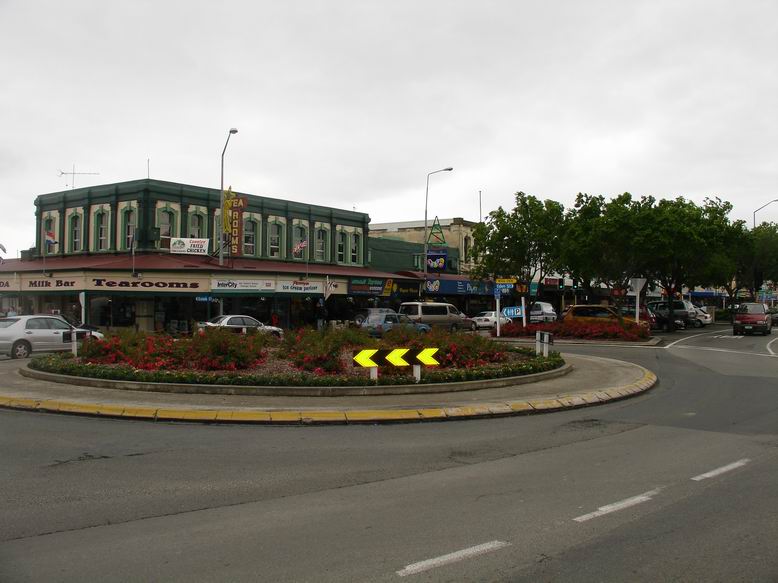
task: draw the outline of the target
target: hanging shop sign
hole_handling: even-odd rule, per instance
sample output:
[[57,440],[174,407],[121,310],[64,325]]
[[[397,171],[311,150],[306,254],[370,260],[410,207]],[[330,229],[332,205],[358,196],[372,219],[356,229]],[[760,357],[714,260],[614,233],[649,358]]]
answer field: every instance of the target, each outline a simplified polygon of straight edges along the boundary
[[171,238],[170,243],[170,252],[176,254],[208,255],[209,239],[193,238]]
[[393,291],[393,279],[375,278],[350,278],[348,286],[348,291],[349,295],[364,295],[386,297],[390,296]]
[[266,292],[273,292],[276,288],[275,281],[266,279],[240,279],[218,278],[211,278],[211,290],[214,292],[243,292],[247,291]]
[[299,280],[291,281],[287,281],[279,280],[277,284],[276,291],[282,293],[306,293],[323,294],[324,290],[324,282],[320,281]]
[[418,296],[420,289],[420,282],[395,282],[392,288],[393,295],[402,296]]
[[447,266],[447,256],[448,254],[446,250],[430,250],[427,254],[427,265],[428,271],[445,271]]

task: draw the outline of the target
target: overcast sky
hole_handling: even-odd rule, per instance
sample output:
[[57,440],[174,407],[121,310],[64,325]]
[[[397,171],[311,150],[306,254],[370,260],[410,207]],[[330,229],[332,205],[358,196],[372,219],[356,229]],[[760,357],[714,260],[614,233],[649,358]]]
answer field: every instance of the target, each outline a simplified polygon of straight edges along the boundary
[[[716,195],[735,204],[734,217],[751,220],[753,210],[778,195],[778,1],[591,1],[520,2],[392,0],[145,2],[0,0],[0,196],[3,202],[0,237],[11,258],[34,243],[34,196],[70,187],[72,176],[58,176],[58,170],[100,173],[74,176],[76,187],[146,178],[148,158],[152,178],[215,188],[219,187],[220,155],[230,126],[238,128],[226,155],[225,182],[238,191],[367,212],[373,222],[423,219],[426,173],[451,165],[455,171],[431,177],[429,216],[478,218],[478,191],[482,190],[484,214],[500,205],[510,207],[518,190],[570,204],[578,191],[609,196],[626,191],[660,197],[684,196],[699,202]],[[778,221],[778,202],[757,214],[759,219]]]

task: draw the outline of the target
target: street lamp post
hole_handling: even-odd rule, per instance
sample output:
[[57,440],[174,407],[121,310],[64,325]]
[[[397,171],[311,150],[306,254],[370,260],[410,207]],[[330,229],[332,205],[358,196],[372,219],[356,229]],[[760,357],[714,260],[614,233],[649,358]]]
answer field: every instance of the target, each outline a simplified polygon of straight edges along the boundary
[[224,249],[223,245],[224,241],[224,179],[224,157],[231,135],[238,133],[237,128],[230,128],[228,135],[221,157],[221,179],[220,202],[220,224],[218,228],[219,238],[218,237],[219,251],[219,266],[223,266],[224,256]]
[[425,283],[422,285],[426,285],[426,281],[428,269],[427,265],[428,247],[428,203],[429,181],[431,175],[437,173],[447,171],[452,171],[453,167],[449,167],[428,173],[426,183],[425,200],[424,223],[424,251],[423,262],[424,268],[423,270]]
[[757,209],[753,212],[753,228],[755,229],[756,227],[755,216],[758,211],[773,203],[778,202],[778,199],[774,199],[765,204]]

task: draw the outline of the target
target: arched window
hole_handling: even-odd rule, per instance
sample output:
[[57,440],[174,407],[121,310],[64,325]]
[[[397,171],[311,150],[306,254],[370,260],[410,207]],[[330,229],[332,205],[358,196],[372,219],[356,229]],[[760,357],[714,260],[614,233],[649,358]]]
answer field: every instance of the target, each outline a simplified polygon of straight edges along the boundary
[[316,232],[315,243],[315,261],[319,261],[323,262],[327,260],[327,244],[328,234],[327,230],[323,228],[319,228]]
[[308,243],[307,238],[307,229],[302,225],[297,224],[293,228],[293,257],[296,259],[305,259],[307,256],[307,247]]
[[197,214],[192,214],[190,217],[190,224],[189,229],[191,238],[201,238],[203,229],[203,219],[201,215]]
[[271,223],[268,227],[269,232],[268,235],[268,257],[281,257],[282,231],[282,225],[278,223]]
[[174,236],[173,228],[174,216],[172,212],[167,210],[162,210],[159,214],[159,221],[160,237],[170,237]]
[[127,250],[131,250],[135,243],[134,239],[136,223],[136,214],[134,210],[127,210],[124,215],[124,245]]
[[96,225],[96,236],[97,234],[96,249],[99,251],[109,250],[109,235],[108,214],[104,212],[99,212],[95,215]]
[[353,233],[351,240],[351,263],[356,264],[360,262],[361,248],[361,236],[357,233]]
[[340,263],[345,263],[346,259],[346,251],[348,236],[346,232],[342,231],[338,233],[337,246],[337,261]]
[[71,216],[71,252],[77,252],[81,251],[82,246],[81,229],[81,218],[79,214],[75,214]]
[[257,223],[253,220],[248,220],[244,222],[243,235],[243,254],[246,255],[252,256],[256,254],[256,245]]
[[51,218],[46,218],[44,222],[43,232],[42,237],[43,242],[42,247],[44,251],[44,254],[50,254],[56,251],[56,243],[50,243],[49,240],[55,240],[54,233],[54,220]]

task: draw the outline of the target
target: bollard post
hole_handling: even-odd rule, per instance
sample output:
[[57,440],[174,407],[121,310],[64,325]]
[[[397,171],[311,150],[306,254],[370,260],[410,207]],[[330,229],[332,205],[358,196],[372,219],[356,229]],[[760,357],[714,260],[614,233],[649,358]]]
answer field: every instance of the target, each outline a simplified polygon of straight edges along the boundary
[[542,343],[541,337],[541,333],[540,331],[536,331],[536,339],[535,350],[537,356],[541,353],[541,341]]
[[378,367],[371,367],[369,368],[370,372],[370,378],[373,382],[378,380]]
[[419,365],[413,365],[413,373],[415,380],[416,384],[420,382],[421,374],[421,366]]
[[544,334],[544,338],[545,342],[543,344],[543,356],[548,358],[550,339],[551,334],[547,332],[545,333]]
[[71,332],[71,347],[72,353],[74,357],[77,357],[78,352],[77,343],[77,336],[76,331],[74,328]]

